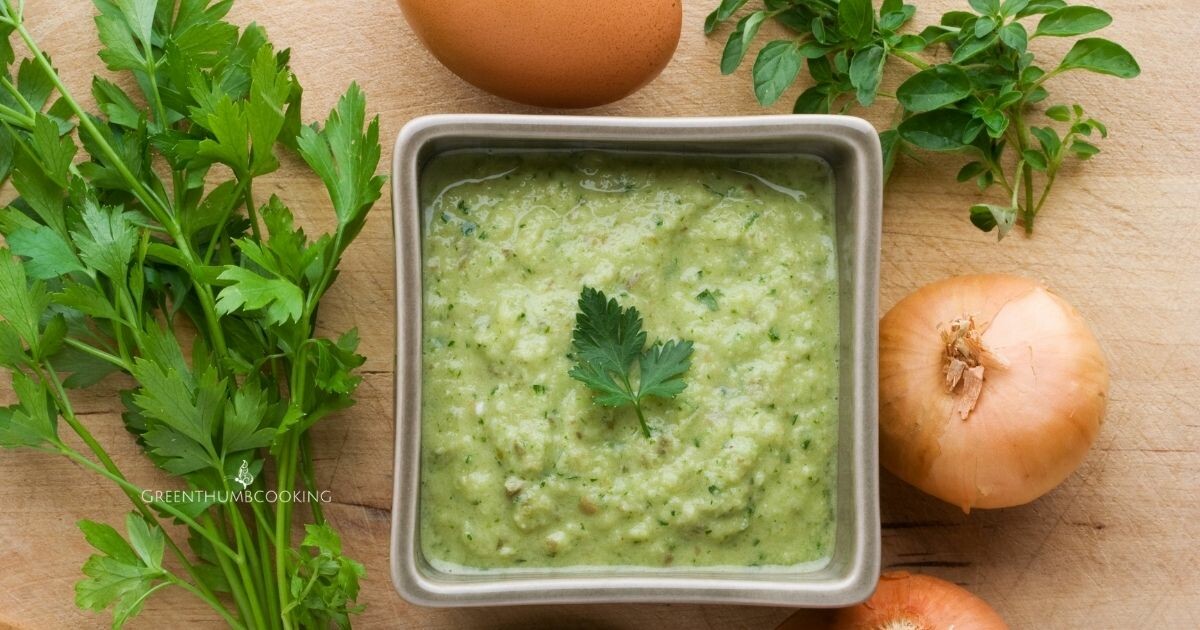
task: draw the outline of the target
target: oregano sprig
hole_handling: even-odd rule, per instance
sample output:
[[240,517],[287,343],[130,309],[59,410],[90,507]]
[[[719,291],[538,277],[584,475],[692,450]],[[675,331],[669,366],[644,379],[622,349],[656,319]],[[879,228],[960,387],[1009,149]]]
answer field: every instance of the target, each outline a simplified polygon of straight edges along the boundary
[[[1141,71],[1133,56],[1116,42],[1096,37],[1080,38],[1056,65],[1042,65],[1029,46],[1040,37],[1081,37],[1108,26],[1113,18],[1101,9],[1054,0],[968,0],[969,11],[951,11],[918,33],[905,32],[917,8],[900,0],[884,0],[876,11],[870,0],[764,0],[762,7],[740,18],[729,36],[720,61],[721,71],[730,75],[743,62],[764,21],[774,20],[793,34],[767,42],[758,52],[752,71],[755,95],[762,105],[772,105],[797,79],[804,66],[813,82],[796,97],[794,113],[846,113],[856,106],[870,107],[883,97],[897,104],[892,124],[880,133],[885,169],[889,174],[898,155],[918,150],[962,153],[970,160],[957,172],[959,182],[974,181],[982,192],[998,186],[1004,193],[1001,203],[981,203],[970,207],[971,222],[984,231],[996,230],[1001,239],[1018,223],[1029,235],[1063,165],[1071,159],[1087,160],[1100,151],[1093,139],[1107,137],[1108,129],[1077,104],[1056,104],[1039,112],[1038,105],[1051,98],[1045,84],[1062,73],[1081,70],[1123,78],[1135,78]],[[722,0],[704,23],[709,34],[743,8],[748,0]],[[895,60],[912,72],[891,95],[879,90],[884,70]]]

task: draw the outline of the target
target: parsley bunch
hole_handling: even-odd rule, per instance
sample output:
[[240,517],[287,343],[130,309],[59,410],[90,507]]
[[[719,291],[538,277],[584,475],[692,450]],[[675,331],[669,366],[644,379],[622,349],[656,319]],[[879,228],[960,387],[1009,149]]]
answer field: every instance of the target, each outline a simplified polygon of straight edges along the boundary
[[[136,615],[152,592],[174,585],[197,595],[233,628],[348,627],[364,568],[342,554],[340,541],[316,502],[301,544],[293,546],[293,502],[238,501],[233,492],[316,490],[308,428],[332,412],[352,405],[361,358],[355,330],[331,339],[315,334],[318,304],[336,278],[338,264],[380,194],[378,120],[367,122],[363,93],[353,84],[322,125],[300,123],[301,87],[288,65],[289,51],[274,49],[261,27],[240,28],[223,20],[233,0],[94,0],[101,58],[112,71],[129,73],[132,92],[97,75],[90,86],[99,111],[85,111],[25,26],[22,0],[0,0],[0,184],[10,182],[20,196],[0,212],[0,345],[0,365],[10,371],[18,404],[0,409],[0,445],[58,453],[119,485],[134,505],[121,533],[109,525],[85,520],[78,524],[96,553],[82,567],[86,577],[75,586],[80,608],[112,611],[114,627]],[[90,387],[115,371],[131,376],[132,387],[122,393],[124,423],[152,462],[206,499],[178,502],[153,500],[126,477],[75,410],[72,391]],[[334,231],[312,238],[294,224],[293,212],[279,198],[255,199],[254,179],[277,170],[284,148],[294,151],[326,185],[336,219]],[[189,531],[184,549],[163,526],[170,521]],[[83,451],[60,435],[60,420],[83,442]],[[14,46],[18,41],[24,48],[19,64]]]
[[[636,307],[624,308],[600,291],[584,286],[578,302],[579,311],[573,333],[574,364],[568,375],[585,384],[595,392],[594,403],[609,407],[634,406],[644,437],[651,438],[651,433],[642,410],[642,401],[647,397],[673,398],[686,388],[681,375],[690,368],[693,345],[690,340],[657,342],[646,350],[646,334],[642,329],[642,319]],[[635,362],[638,366],[638,385],[634,388],[632,369]]]
[[[1086,160],[1100,151],[1088,138],[1108,136],[1105,125],[1088,115],[1080,104],[1056,104],[1038,112],[1034,106],[1050,98],[1045,83],[1064,72],[1083,70],[1125,78],[1137,77],[1141,70],[1131,54],[1113,41],[1094,37],[1080,38],[1055,66],[1043,66],[1028,46],[1038,37],[1077,37],[1109,26],[1112,16],[1097,8],[1068,4],[1062,0],[967,0],[971,11],[950,11],[918,34],[901,32],[915,15],[916,7],[901,0],[884,0],[877,12],[869,0],[764,0],[764,7],[741,18],[730,35],[721,60],[721,71],[729,75],[741,64],[765,20],[774,20],[793,34],[762,46],[753,65],[754,91],[761,105],[770,105],[783,95],[806,65],[813,83],[795,100],[795,113],[844,113],[855,105],[870,107],[881,97],[897,102],[892,126],[880,133],[886,172],[890,172],[897,155],[914,149],[965,154],[969,160],[956,175],[959,182],[974,180],[982,192],[997,185],[1004,191],[1003,203],[974,205],[969,211],[972,223],[986,232],[996,228],[1001,239],[1019,222],[1029,235],[1063,164],[1070,158]],[[884,71],[890,60],[898,60],[913,70],[892,95],[879,91]],[[705,22],[708,34],[739,11],[748,0],[722,0]],[[1028,20],[1039,18],[1030,31]]]

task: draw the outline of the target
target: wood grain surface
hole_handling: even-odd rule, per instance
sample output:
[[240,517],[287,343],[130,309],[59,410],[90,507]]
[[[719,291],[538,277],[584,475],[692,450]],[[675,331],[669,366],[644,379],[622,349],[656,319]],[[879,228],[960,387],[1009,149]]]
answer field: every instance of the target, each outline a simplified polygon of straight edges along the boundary
[[[1145,72],[1134,82],[1079,73],[1056,79],[1051,89],[1057,99],[1081,101],[1113,130],[1102,155],[1064,175],[1031,240],[1016,235],[1000,244],[970,226],[965,209],[977,198],[974,188],[952,181],[956,162],[938,159],[900,165],[886,193],[881,297],[884,308],[924,283],[960,272],[1016,272],[1043,279],[1090,319],[1112,365],[1111,405],[1098,442],[1079,471],[1053,493],[1025,507],[965,514],[882,474],[884,566],[926,572],[958,582],[993,604],[1015,628],[1200,628],[1200,405],[1200,242],[1195,150],[1187,148],[1200,137],[1192,47],[1200,33],[1200,19],[1186,0],[1094,0],[1116,16],[1107,34],[1134,51]],[[368,606],[356,625],[365,628],[771,628],[792,611],[772,608],[646,605],[434,610],[409,606],[395,594],[387,574],[392,478],[393,252],[389,200],[385,197],[348,255],[341,277],[322,310],[322,326],[331,331],[358,325],[367,358],[359,405],[316,428],[319,482],[337,501],[326,510],[369,575],[360,600]],[[421,47],[389,0],[238,0],[233,19],[264,24],[278,45],[292,47],[294,67],[306,89],[305,119],[322,118],[351,78],[360,81],[382,120],[387,153],[400,126],[415,116],[438,112],[534,112],[482,94],[445,71]],[[118,524],[129,506],[116,487],[58,457],[8,450],[0,454],[0,627],[49,628],[106,627],[109,616],[75,610],[72,589],[89,550],[73,523],[84,517]],[[683,36],[676,56],[659,80],[622,102],[587,113],[637,116],[757,114],[746,72],[723,78],[716,69],[724,37],[705,39],[700,23],[716,0],[686,0]],[[78,95],[100,66],[89,1],[29,0],[30,23]],[[87,423],[138,484],[170,488],[120,426],[112,382],[77,403]],[[292,163],[259,187],[261,195],[278,194],[314,228],[331,224],[323,189]],[[210,611],[177,588],[156,593],[134,627],[213,627]],[[918,1],[920,25],[963,0]],[[1061,54],[1060,42],[1037,41],[1038,50]]]

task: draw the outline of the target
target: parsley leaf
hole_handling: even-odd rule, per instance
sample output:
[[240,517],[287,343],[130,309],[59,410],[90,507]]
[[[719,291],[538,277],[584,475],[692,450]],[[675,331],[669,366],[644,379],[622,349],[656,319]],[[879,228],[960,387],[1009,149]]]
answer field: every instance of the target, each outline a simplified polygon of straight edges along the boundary
[[85,229],[73,232],[72,237],[83,261],[114,281],[123,282],[139,236],[136,228],[131,222],[127,214],[116,208],[101,208],[89,201],[80,216]]
[[118,320],[122,319],[116,308],[98,288],[77,282],[71,282],[66,284],[59,293],[55,293],[51,297],[55,303],[70,308],[97,319],[110,320]]
[[100,41],[105,47],[98,54],[110,70],[142,70],[147,63],[146,51],[151,49],[151,36],[155,5],[155,0],[97,0],[96,4],[99,12],[95,20]]
[[19,212],[11,211],[4,218],[6,224],[6,240],[13,253],[26,259],[25,272],[32,278],[46,280],[60,277],[76,271],[84,271],[84,267],[71,246],[60,234],[51,227],[35,222]]
[[304,602],[307,606],[298,619],[300,628],[349,628],[349,614],[360,612],[363,606],[348,606],[347,599],[353,601],[359,590],[359,580],[365,573],[364,567],[359,563],[342,555],[342,546],[338,534],[327,525],[306,525],[306,535],[301,545],[303,551],[294,555],[294,559],[298,566],[297,576],[291,583],[291,594],[295,601]]
[[[105,524],[80,523],[87,540],[102,553],[87,560],[76,603],[85,609],[111,609],[114,627],[122,626],[157,589],[175,584],[200,598],[232,628],[349,626],[363,567],[341,555],[340,543],[316,504],[296,515],[286,499],[248,509],[227,491],[264,485],[263,468],[269,465],[281,497],[297,489],[317,490],[309,428],[317,421],[352,405],[362,363],[356,331],[325,337],[316,330],[317,310],[382,189],[378,118],[369,118],[365,95],[353,84],[322,125],[302,125],[302,89],[289,64],[290,52],[273,47],[261,26],[239,27],[224,20],[234,0],[94,0],[101,61],[110,69],[127,73],[120,81],[93,76],[90,89],[96,110],[86,111],[39,45],[19,0],[0,1],[0,185],[11,184],[17,195],[0,204],[0,366],[11,371],[16,404],[0,409],[0,445],[56,452],[118,484],[137,509],[127,522],[127,539]],[[150,460],[208,497],[150,501],[123,473],[77,415],[72,396],[118,370],[134,381],[120,396],[125,424]],[[337,222],[336,229],[309,237],[280,197],[256,204],[254,179],[280,168],[280,148],[296,150],[325,185]],[[159,525],[160,516],[187,528],[190,555]],[[311,518],[310,538],[296,545],[294,522]],[[60,417],[76,437],[59,439]],[[162,563],[165,548],[175,555],[168,569]]]
[[208,467],[221,468],[213,438],[226,388],[211,367],[194,375],[184,362],[182,351],[173,337],[162,331],[150,334],[157,336],[158,356],[139,357],[134,362],[132,373],[141,386],[132,398],[145,419],[147,429],[142,437],[151,450],[160,466],[176,474],[183,475]]
[[40,336],[39,322],[42,314],[49,302],[49,298],[41,282],[29,284],[25,267],[13,258],[10,251],[0,247],[0,316],[14,331],[20,340],[35,350],[39,342]]
[[348,238],[353,238],[362,227],[366,211],[380,197],[384,178],[375,174],[380,155],[378,117],[371,121],[364,135],[365,109],[364,97],[357,84],[352,83],[327,120],[323,129],[315,125],[301,128],[297,146],[303,158],[325,183],[332,200],[340,231]]
[[61,135],[59,125],[46,115],[40,113],[36,115],[29,146],[32,155],[41,167],[44,174],[62,188],[67,188],[69,169],[77,149],[70,137]]
[[31,379],[21,372],[12,372],[12,389],[20,402],[16,406],[0,408],[0,445],[5,447],[28,446],[34,447],[49,443],[54,444],[58,442],[56,421],[57,413],[49,399],[49,393],[43,383]]
[[265,393],[258,383],[251,381],[246,383],[235,392],[231,400],[227,401],[225,407],[222,437],[222,444],[225,451],[229,453],[268,446],[272,442],[275,432],[268,428],[261,428],[269,410],[268,401]]
[[706,306],[711,311],[715,311],[719,309],[718,299],[722,294],[720,290],[714,290],[706,289],[695,296],[697,301]]
[[230,266],[220,273],[219,279],[232,283],[221,291],[217,303],[217,310],[222,313],[230,313],[240,310],[262,310],[266,322],[273,324],[280,324],[300,319],[304,304],[304,297],[299,287],[284,278],[269,278],[241,267]]
[[[647,438],[652,437],[642,409],[642,401],[648,397],[673,398],[687,387],[681,376],[691,366],[692,342],[671,340],[665,343],[658,342],[645,350],[646,334],[642,329],[642,319],[636,307],[623,308],[613,299],[608,299],[602,291],[584,286],[578,302],[579,310],[573,335],[575,362],[569,373],[571,377],[585,384],[595,392],[594,403],[610,407],[634,406],[642,432]],[[632,365],[638,363],[638,387],[633,386]]]
[[579,362],[603,372],[623,373],[641,353],[646,341],[646,334],[641,330],[642,320],[636,308],[622,309],[615,299],[607,299],[603,292],[584,286],[578,303],[579,309],[576,319],[576,327],[573,334],[573,341]]
[[14,157],[14,144],[12,134],[4,127],[0,125],[0,184],[4,183],[10,176]]
[[110,525],[82,519],[78,524],[89,544],[102,553],[90,556],[82,570],[88,578],[75,583],[75,602],[80,608],[98,610],[113,606],[113,627],[118,628],[139,612],[150,594],[168,584],[162,564],[165,542],[163,531],[156,525],[150,526],[138,514],[132,513],[126,517],[126,526],[129,537],[128,542]]
[[664,343],[656,343],[639,357],[639,398],[647,396],[655,396],[663,398],[673,398],[685,389],[686,384],[680,377],[690,366],[690,357],[694,349],[690,341],[681,341],[671,340]]

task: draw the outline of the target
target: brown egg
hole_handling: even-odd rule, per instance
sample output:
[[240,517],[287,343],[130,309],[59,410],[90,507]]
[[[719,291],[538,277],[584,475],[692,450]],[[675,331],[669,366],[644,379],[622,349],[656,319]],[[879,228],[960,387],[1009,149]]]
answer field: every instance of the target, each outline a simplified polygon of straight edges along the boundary
[[573,108],[595,106],[619,100],[647,84],[661,72],[673,54],[681,32],[682,0],[432,0],[398,0],[408,22],[435,57],[458,76],[480,88],[507,99],[537,106]]

